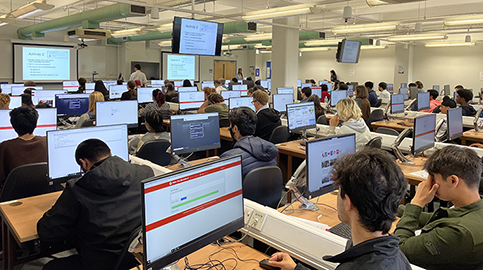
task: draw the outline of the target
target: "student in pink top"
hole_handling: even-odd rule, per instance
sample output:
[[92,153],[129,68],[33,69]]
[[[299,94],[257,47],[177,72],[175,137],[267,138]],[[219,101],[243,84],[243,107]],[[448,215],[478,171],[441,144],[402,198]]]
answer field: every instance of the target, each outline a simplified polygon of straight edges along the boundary
[[425,110],[421,110],[420,112],[425,112],[432,113],[434,109],[440,105],[441,105],[441,101],[436,100],[436,99],[438,96],[438,91],[437,91],[433,89],[427,91],[430,93],[430,108]]

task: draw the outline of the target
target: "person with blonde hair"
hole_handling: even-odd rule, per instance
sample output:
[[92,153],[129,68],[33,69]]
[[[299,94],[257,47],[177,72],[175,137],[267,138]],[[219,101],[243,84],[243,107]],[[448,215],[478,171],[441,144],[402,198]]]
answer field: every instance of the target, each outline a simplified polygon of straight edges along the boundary
[[89,108],[87,112],[80,117],[76,124],[74,128],[81,128],[83,124],[87,121],[91,119],[95,119],[96,107],[96,103],[106,101],[104,100],[104,96],[101,92],[97,91],[93,91],[89,96]]
[[10,96],[6,94],[0,94],[0,110],[5,110],[9,109],[10,100]]
[[[366,124],[362,117],[362,113],[358,105],[354,100],[349,98],[346,98],[339,101],[336,106],[337,113],[330,121],[329,135],[334,135],[356,133],[356,150],[360,150],[370,141],[371,137],[369,129]],[[340,120],[344,121],[344,122],[339,130],[336,130],[336,126],[338,125]]]

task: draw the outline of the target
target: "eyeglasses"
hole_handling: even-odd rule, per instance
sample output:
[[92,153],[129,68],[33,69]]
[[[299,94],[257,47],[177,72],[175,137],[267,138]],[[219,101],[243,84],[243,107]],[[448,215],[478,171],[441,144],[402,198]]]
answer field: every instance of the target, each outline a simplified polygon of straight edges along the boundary
[[250,102],[252,103],[250,104],[253,104],[258,101],[254,100]]

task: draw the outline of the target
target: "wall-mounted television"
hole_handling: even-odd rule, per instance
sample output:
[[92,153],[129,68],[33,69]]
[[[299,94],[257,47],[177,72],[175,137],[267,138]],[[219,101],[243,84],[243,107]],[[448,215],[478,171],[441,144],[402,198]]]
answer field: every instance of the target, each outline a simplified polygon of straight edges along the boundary
[[361,42],[357,41],[347,40],[345,39],[338,43],[338,48],[336,56],[337,62],[344,63],[358,63],[360,54],[361,46]]
[[174,16],[173,27],[172,53],[198,55],[221,56],[221,51],[223,35],[223,24],[221,23],[211,22],[189,19]]

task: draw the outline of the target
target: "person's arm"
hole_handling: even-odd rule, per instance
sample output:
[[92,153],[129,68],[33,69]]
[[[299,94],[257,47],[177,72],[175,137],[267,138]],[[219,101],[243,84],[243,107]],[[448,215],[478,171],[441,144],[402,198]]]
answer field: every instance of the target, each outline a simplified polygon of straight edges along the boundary
[[469,146],[472,147],[483,148],[483,144],[478,143],[474,143]]
[[330,125],[328,135],[335,135],[336,133],[335,129],[336,127],[339,123],[339,117],[340,116],[336,115],[330,119],[329,124]]
[[206,100],[205,101],[200,107],[198,111],[198,113],[205,113],[205,108],[208,106],[209,102],[210,101]]
[[[89,116],[86,114],[85,114],[81,115],[81,116],[77,122],[74,128],[81,128],[84,123],[85,123],[87,119],[85,119]],[[84,116],[87,115],[87,117]]]

